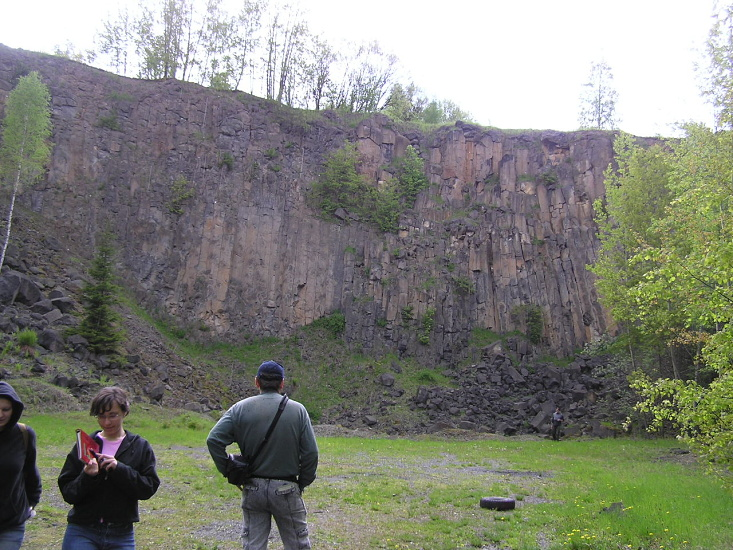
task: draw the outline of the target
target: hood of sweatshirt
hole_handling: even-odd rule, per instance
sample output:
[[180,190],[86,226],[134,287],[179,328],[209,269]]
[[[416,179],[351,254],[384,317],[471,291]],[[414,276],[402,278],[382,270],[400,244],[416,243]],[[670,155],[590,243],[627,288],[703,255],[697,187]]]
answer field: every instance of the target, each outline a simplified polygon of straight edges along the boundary
[[4,398],[9,400],[12,402],[13,410],[10,421],[7,425],[7,427],[11,427],[18,423],[24,409],[24,405],[13,388],[7,383],[3,381],[0,381],[0,398]]

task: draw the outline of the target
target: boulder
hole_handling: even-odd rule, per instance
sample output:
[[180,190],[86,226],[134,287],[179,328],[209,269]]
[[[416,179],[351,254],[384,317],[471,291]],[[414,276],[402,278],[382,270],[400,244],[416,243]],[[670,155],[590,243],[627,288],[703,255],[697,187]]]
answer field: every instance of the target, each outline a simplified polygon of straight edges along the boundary
[[44,330],[38,334],[38,344],[42,347],[52,352],[62,352],[65,348],[64,338],[61,333],[51,328]]

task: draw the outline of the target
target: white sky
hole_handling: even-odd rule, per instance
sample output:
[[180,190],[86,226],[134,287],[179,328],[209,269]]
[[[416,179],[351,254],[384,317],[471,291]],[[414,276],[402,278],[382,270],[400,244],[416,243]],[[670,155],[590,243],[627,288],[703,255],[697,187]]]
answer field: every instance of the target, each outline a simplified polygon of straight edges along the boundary
[[[701,76],[694,68],[696,62],[705,66],[704,45],[712,22],[713,0],[566,0],[557,3],[544,0],[435,0],[368,0],[350,3],[343,0],[300,0],[312,31],[321,34],[335,45],[344,40],[359,42],[375,40],[386,50],[398,56],[406,82],[411,80],[430,98],[451,100],[473,116],[476,122],[505,129],[528,128],[568,131],[577,129],[582,84],[587,80],[592,62],[605,61],[612,69],[618,94],[617,111],[622,129],[640,136],[673,135],[676,123],[690,120],[712,125],[712,109],[700,95]],[[102,22],[122,4],[136,5],[138,0],[0,0],[0,43],[16,48],[50,52],[70,41],[78,51],[90,48]]]

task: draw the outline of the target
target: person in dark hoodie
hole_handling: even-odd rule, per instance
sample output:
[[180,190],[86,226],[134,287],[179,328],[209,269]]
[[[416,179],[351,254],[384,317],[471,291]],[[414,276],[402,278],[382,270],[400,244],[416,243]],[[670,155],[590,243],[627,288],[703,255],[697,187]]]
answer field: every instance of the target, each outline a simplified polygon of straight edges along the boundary
[[0,380],[0,550],[16,550],[21,547],[24,537],[26,520],[34,514],[34,509],[40,499],[42,488],[40,474],[36,464],[36,435],[32,429],[18,422],[24,409],[24,405],[13,388],[7,383]]
[[61,550],[134,550],[135,546],[133,523],[139,521],[138,501],[150,499],[156,492],[160,483],[156,470],[156,460],[152,447],[145,439],[124,429],[123,424],[124,418],[129,414],[130,406],[126,392],[118,387],[106,387],[99,391],[92,401],[89,414],[96,417],[101,429],[93,433],[92,438],[99,444],[99,452],[87,463],[78,458],[77,445],[73,447],[66,460],[58,479],[59,488],[65,501],[73,506],[67,517],[68,522]]

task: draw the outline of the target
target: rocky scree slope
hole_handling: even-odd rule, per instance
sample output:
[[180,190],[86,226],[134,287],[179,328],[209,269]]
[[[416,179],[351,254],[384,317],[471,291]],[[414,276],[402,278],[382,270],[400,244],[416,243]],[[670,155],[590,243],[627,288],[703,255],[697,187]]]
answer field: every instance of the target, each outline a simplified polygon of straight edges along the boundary
[[[36,215],[17,209],[13,222],[11,240],[0,278],[0,345],[4,350],[0,367],[0,378],[10,381],[19,380],[33,388],[32,400],[42,409],[57,407],[61,409],[85,408],[91,395],[104,385],[117,383],[129,390],[136,401],[169,407],[205,411],[220,408],[222,402],[229,402],[249,390],[236,382],[226,387],[173,351],[155,328],[121,306],[122,322],[126,336],[121,355],[114,360],[91,353],[83,337],[68,334],[79,324],[83,310],[80,292],[87,278],[83,257],[77,243],[57,236],[54,226]],[[34,330],[38,336],[38,346],[29,354],[15,350],[16,332],[25,329]]]

